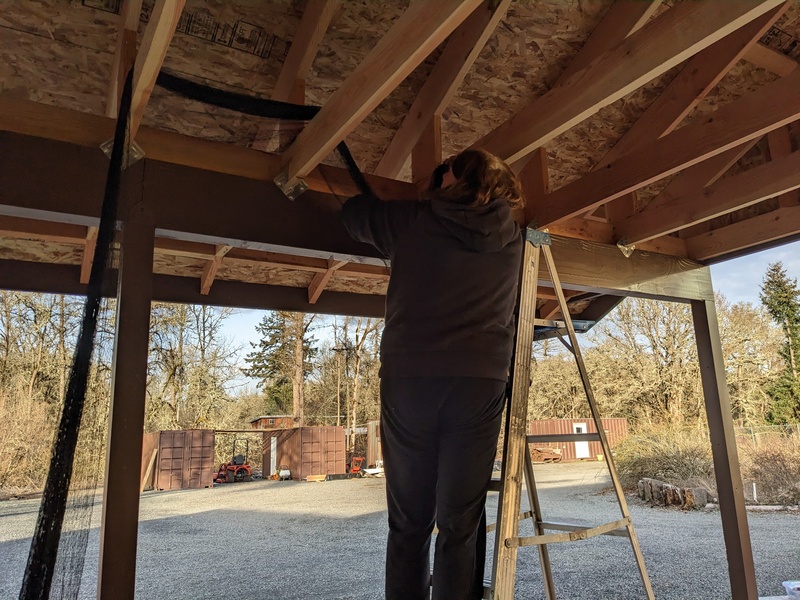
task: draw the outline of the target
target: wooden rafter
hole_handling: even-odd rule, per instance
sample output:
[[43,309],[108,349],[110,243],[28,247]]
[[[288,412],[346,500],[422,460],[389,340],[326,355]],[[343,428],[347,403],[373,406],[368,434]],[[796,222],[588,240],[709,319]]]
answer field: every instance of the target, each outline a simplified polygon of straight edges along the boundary
[[333,275],[338,270],[345,266],[348,262],[342,261],[329,260],[328,262],[327,269],[323,272],[316,274],[309,286],[308,291],[308,300],[309,304],[315,304]]
[[299,86],[298,82],[304,82],[316,54],[333,15],[340,4],[338,0],[308,0],[299,26],[292,42],[291,48],[285,60],[272,94],[272,100],[291,102],[296,102],[294,95]]
[[744,58],[756,66],[758,66],[772,72],[780,76],[786,76],[798,68],[798,63],[791,58],[759,43],[751,46],[747,51]]
[[136,47],[138,27],[142,8],[142,0],[123,0],[120,12],[120,24],[107,97],[106,108],[106,116],[113,118],[117,117],[121,92],[124,85],[124,79],[136,55]]
[[442,161],[441,124],[441,116],[435,113],[429,121],[428,126],[424,128],[413,149],[412,154],[412,181],[419,187],[430,179],[431,175],[434,170]]
[[435,48],[479,5],[480,0],[441,0],[435,3],[418,2],[411,5],[304,129],[282,158],[285,169],[282,187],[286,190],[293,188],[305,177]]
[[207,264],[204,268],[201,279],[200,291],[201,295],[208,295],[217,272],[221,264],[223,257],[230,251],[232,247],[228,245],[216,245],[215,248],[214,257]]
[[165,58],[186,0],[156,0],[141,45],[137,54],[134,72],[132,105],[131,106],[130,137],[135,138],[141,122],[144,111],[152,93],[157,77]]
[[[784,4],[761,16],[692,57],[662,93],[614,146],[595,166],[594,170],[601,169],[624,155],[632,152],[650,142],[672,132],[709,92],[741,57],[788,8],[788,4]],[[624,196],[606,205],[610,213],[617,220],[633,214],[633,203],[629,197]]]
[[592,172],[550,194],[546,202],[535,210],[537,222],[542,227],[571,217],[642,187],[685,168],[759,137],[800,117],[800,71],[768,84],[722,107],[702,121],[688,125],[648,145],[635,154],[624,156],[601,170]]
[[571,76],[587,67],[595,59],[608,51],[644,26],[661,5],[662,0],[656,0],[649,2],[643,2],[639,0],[616,0],[607,11],[574,58],[560,76],[554,87],[564,84]]
[[92,268],[94,253],[96,245],[98,232],[98,228],[94,226],[88,226],[84,246],[81,266],[80,283],[84,284],[88,284]]
[[600,160],[596,168],[602,168],[628,153],[672,132],[735,64],[741,59],[747,48],[754,44],[785,11],[788,5],[783,4],[728,35],[691,58],[680,72],[611,150]]
[[677,199],[654,210],[645,210],[626,219],[617,225],[619,231],[626,244],[636,244],[755,204],[769,198],[800,188],[800,151],[771,161],[742,173],[722,179],[714,185]]
[[692,237],[686,240],[691,257],[699,261],[707,261],[733,254],[755,247],[800,234],[800,207],[785,207]]
[[587,67],[571,77],[561,86],[555,87],[477,142],[475,146],[483,147],[510,162],[514,162],[608,105],[673,67],[780,4],[781,0],[766,0],[762,2],[732,2],[725,0],[709,0],[702,2],[680,3],[647,24],[613,49],[595,60]]
[[[594,29],[587,40],[557,80],[553,87],[561,86],[573,75],[587,67],[591,62],[612,49],[626,38],[640,29],[650,18],[661,4],[660,0],[652,2],[642,2],[635,0],[616,0],[607,11],[600,22]],[[522,172],[527,162],[535,153],[531,153],[514,164],[514,168]],[[597,218],[593,210],[584,215],[585,219],[604,223],[608,218]]]
[[436,64],[414,100],[402,124],[395,134],[373,173],[386,177],[397,177],[420,137],[434,116],[441,114],[447,106],[497,25],[506,13],[510,0],[501,0],[495,3],[485,0],[452,34]]

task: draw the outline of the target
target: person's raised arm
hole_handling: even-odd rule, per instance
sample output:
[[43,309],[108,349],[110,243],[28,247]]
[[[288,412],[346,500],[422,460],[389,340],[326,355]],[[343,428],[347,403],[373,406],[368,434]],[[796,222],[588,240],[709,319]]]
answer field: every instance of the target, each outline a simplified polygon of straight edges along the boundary
[[360,195],[350,198],[344,205],[342,211],[342,220],[349,234],[356,240],[371,244],[377,248],[387,258],[391,257],[397,240],[414,220],[421,207],[421,203],[417,201],[383,201],[367,195]]

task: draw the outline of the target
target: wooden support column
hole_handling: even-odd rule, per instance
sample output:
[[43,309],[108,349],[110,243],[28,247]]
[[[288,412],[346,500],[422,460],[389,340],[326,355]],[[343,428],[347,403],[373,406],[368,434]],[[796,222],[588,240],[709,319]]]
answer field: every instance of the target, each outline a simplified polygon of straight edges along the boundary
[[133,600],[134,596],[142,445],[153,274],[154,222],[152,212],[144,203],[136,203],[123,221],[122,248],[119,272],[110,415],[101,529],[97,597],[101,600]]
[[724,538],[726,548],[732,600],[756,600],[758,596],[749,530],[729,398],[725,376],[724,363],[714,300],[693,300],[691,304],[706,410],[710,434]]

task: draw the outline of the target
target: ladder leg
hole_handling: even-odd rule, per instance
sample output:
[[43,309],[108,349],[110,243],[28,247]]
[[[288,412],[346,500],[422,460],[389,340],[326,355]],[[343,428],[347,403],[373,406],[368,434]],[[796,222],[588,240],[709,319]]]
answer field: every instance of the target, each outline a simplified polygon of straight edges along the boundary
[[499,499],[490,597],[496,600],[513,600],[516,573],[517,547],[506,543],[519,535],[519,515],[524,464],[522,456],[527,446],[527,408],[530,383],[530,371],[536,304],[540,248],[525,241],[523,257],[516,341],[514,357],[511,398],[506,417],[501,491]]
[[[529,449],[526,443],[525,452],[525,476],[527,487],[529,502],[533,515],[533,519],[536,535],[544,535],[545,531],[542,525],[543,520],[540,502],[538,496],[532,462]],[[556,600],[555,586],[553,580],[548,548],[546,544],[538,544],[539,554],[543,580],[547,600]]]
[[654,599],[651,583],[644,564],[644,560],[637,537],[630,519],[630,514],[616,470],[595,399],[589,380],[588,372],[585,366],[559,278],[555,268],[551,251],[549,246],[541,246],[544,257],[566,326],[570,342],[589,404],[592,417],[596,427],[607,466],[610,474],[617,499],[622,515],[629,520],[626,527],[636,561],[646,594],[648,599]]

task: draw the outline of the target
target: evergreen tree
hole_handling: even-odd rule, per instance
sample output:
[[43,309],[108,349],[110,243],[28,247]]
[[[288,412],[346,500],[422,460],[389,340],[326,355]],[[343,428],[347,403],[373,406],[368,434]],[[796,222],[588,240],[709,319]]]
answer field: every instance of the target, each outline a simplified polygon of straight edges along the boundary
[[800,419],[800,379],[798,375],[798,359],[800,355],[800,291],[797,286],[797,280],[789,278],[780,261],[769,265],[762,284],[760,298],[772,318],[781,328],[785,338],[781,353],[786,365],[786,369],[770,389],[770,394],[773,399],[773,405],[769,416],[771,421],[778,423]]
[[274,311],[263,317],[256,330],[262,336],[258,344],[251,344],[254,350],[246,356],[245,361],[251,366],[243,370],[243,374],[258,380],[258,387],[262,389],[266,396],[266,408],[268,412],[288,413],[291,406],[293,416],[300,426],[303,422],[303,382],[313,368],[310,361],[316,352],[315,344],[317,340],[310,334],[310,327],[314,317],[301,314],[282,311]]

